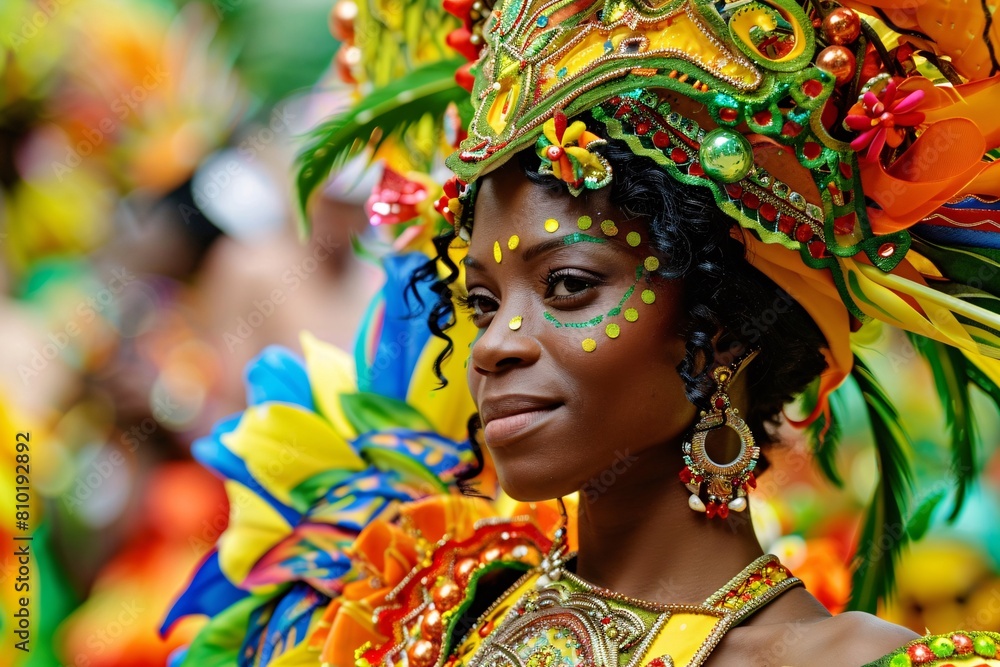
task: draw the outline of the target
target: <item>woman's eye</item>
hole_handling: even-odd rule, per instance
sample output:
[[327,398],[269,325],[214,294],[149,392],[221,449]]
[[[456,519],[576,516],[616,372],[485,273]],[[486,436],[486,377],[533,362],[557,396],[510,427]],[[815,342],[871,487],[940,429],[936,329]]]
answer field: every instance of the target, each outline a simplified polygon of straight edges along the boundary
[[549,282],[549,296],[556,297],[569,297],[577,294],[595,286],[597,281],[580,276],[570,275],[559,275],[557,274],[550,277]]
[[477,294],[470,294],[463,299],[463,306],[469,310],[474,318],[478,318],[490,314],[495,311],[497,306],[496,302],[492,299],[483,295]]

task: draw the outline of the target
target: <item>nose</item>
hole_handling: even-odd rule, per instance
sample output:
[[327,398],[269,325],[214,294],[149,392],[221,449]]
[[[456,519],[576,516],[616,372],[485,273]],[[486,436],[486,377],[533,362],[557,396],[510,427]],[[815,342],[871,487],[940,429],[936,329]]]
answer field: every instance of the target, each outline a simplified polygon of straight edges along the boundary
[[506,309],[501,308],[494,316],[487,327],[473,345],[471,353],[471,362],[475,371],[482,376],[500,373],[518,367],[529,366],[537,361],[540,354],[541,346],[533,333],[534,327],[527,317],[512,314]]

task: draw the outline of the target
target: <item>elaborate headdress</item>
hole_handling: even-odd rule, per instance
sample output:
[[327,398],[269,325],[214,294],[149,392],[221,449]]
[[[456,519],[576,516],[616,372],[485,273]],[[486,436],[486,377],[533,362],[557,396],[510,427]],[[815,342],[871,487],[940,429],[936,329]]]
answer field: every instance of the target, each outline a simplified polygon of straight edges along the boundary
[[[611,181],[610,165],[593,149],[603,141],[575,118],[586,112],[612,138],[625,142],[636,155],[648,157],[681,183],[710,188],[718,205],[740,225],[749,261],[797,300],[826,335],[828,368],[815,391],[817,402],[805,421],[821,436],[832,432],[827,396],[851,374],[865,397],[884,475],[862,537],[861,553],[875,548],[888,524],[905,521],[904,500],[908,474],[894,410],[868,369],[851,352],[850,332],[872,318],[911,332],[916,348],[929,359],[951,423],[960,501],[967,481],[977,473],[967,387],[976,385],[1000,403],[1000,233],[1000,116],[992,110],[1000,100],[1000,29],[992,20],[993,4],[964,8],[934,1],[879,0],[875,5],[784,0],[666,0],[501,0],[493,8],[480,1],[444,3],[463,23],[447,40],[473,63],[461,67],[457,80],[472,89],[472,110],[440,76],[454,61],[437,61],[374,91],[351,112],[318,129],[314,145],[304,154],[299,184],[303,201],[331,166],[366,143],[374,128],[379,145],[423,116],[467,119],[467,136],[447,162],[458,178],[447,185],[438,210],[460,229],[468,219],[468,186],[520,150],[534,146],[545,171],[566,182],[572,192],[602,187]],[[870,609],[883,588],[868,584],[891,573],[892,558],[861,558],[855,587],[867,591],[855,606]],[[829,446],[817,448],[822,467],[836,479]]]

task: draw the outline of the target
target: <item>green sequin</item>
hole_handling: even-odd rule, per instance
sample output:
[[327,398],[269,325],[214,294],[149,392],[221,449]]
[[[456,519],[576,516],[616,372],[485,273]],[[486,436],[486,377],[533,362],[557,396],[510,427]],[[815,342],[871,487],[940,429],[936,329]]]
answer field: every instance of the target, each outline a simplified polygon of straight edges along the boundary
[[607,242],[603,239],[578,232],[563,237],[564,245],[571,245],[583,242],[601,244]]

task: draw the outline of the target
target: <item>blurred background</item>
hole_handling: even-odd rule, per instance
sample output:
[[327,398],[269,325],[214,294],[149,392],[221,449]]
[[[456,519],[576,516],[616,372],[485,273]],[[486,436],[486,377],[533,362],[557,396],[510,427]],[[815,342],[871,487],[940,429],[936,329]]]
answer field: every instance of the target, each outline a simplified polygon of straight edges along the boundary
[[[3,552],[0,556],[0,665],[158,666],[197,631],[199,620],[186,618],[161,640],[157,628],[190,573],[225,527],[229,510],[221,483],[191,460],[189,446],[219,419],[244,408],[243,365],[272,342],[298,350],[301,329],[347,349],[369,300],[382,284],[379,265],[353,250],[379,242],[363,207],[379,171],[353,163],[331,179],[310,211],[311,232],[303,240],[298,233],[292,187],[293,161],[308,129],[353,100],[351,27],[353,0],[1,0],[0,15],[0,418],[4,434],[32,433],[33,629],[31,654],[11,651],[9,638],[17,563],[12,553],[14,448],[6,439],[0,457]],[[779,553],[831,610],[841,610],[849,594],[851,560],[860,516],[875,483],[876,460],[865,436],[860,396],[847,399],[858,423],[845,424],[840,489],[819,477],[802,435],[790,430],[761,481],[754,516],[764,547]],[[1000,460],[996,453],[1000,419],[979,402],[978,421],[984,477],[957,520],[946,522],[947,506],[926,513],[926,538],[908,551],[898,569],[899,593],[881,614],[916,630],[1000,629]],[[921,492],[914,505],[950,491],[942,414],[929,373],[906,341],[876,327],[864,330],[864,345],[907,421]],[[393,3],[374,1],[371,6],[391,18]]]

